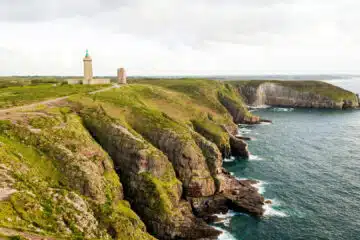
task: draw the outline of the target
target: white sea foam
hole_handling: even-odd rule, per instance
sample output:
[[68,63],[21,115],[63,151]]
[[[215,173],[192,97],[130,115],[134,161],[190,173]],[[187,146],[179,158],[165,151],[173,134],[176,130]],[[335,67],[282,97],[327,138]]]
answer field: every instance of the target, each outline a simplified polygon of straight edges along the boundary
[[251,161],[260,161],[264,160],[262,157],[255,155],[250,154],[249,159]]
[[235,161],[235,157],[231,156],[230,158],[225,158],[224,157],[223,162],[234,162]]
[[248,106],[249,108],[254,109],[264,109],[272,107],[268,105],[259,105],[257,106]]
[[225,214],[215,214],[213,215],[217,217],[221,220],[219,222],[224,224],[226,226],[230,226],[230,224],[231,218],[239,214],[235,212],[230,210],[231,211],[229,211]]
[[277,112],[290,112],[294,111],[294,108],[273,108],[272,111]]
[[244,133],[249,133],[253,131],[251,129],[242,127],[243,128],[239,128],[238,131],[239,134]]
[[218,227],[213,227],[217,230],[221,231],[222,233],[219,235],[218,240],[236,240],[236,239],[232,234],[227,231],[223,229]]
[[262,122],[261,121],[260,126],[263,125],[271,125],[273,123],[267,122]]
[[264,215],[264,216],[281,217],[285,217],[289,216],[287,214],[276,209],[273,207],[277,207],[280,206],[280,203],[275,200],[270,200],[273,202],[270,204],[265,204],[263,208],[265,210]]
[[[252,186],[256,188],[257,189],[258,189],[259,194],[264,194],[266,190],[265,189],[265,185],[267,185],[267,183],[263,181],[257,180],[256,179],[257,183],[256,184],[252,184]],[[247,178],[241,178],[237,177],[235,178],[239,181],[241,181],[250,180]]]
[[249,180],[246,178],[240,178],[236,177],[235,179],[240,180],[238,181]]
[[254,187],[257,189],[258,189],[259,194],[264,194],[265,192],[265,186],[267,183],[263,181],[258,181],[258,183],[251,185]]

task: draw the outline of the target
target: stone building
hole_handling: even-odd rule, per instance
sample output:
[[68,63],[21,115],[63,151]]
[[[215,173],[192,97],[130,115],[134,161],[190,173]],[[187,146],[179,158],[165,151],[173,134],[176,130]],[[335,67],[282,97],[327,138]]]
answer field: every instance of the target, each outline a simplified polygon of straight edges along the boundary
[[118,83],[121,84],[126,84],[127,82],[125,69],[123,68],[119,68],[117,72]]
[[89,54],[88,50],[86,50],[86,54],[83,60],[84,70],[84,75],[83,84],[91,84],[91,82],[93,79],[93,72],[92,63],[92,59]]
[[92,85],[97,84],[110,84],[110,79],[107,79],[93,78],[93,74],[92,59],[90,55],[89,54],[88,50],[86,50],[86,54],[84,58],[83,59],[83,68],[84,74],[83,79],[67,79],[67,83],[70,84],[88,84]]

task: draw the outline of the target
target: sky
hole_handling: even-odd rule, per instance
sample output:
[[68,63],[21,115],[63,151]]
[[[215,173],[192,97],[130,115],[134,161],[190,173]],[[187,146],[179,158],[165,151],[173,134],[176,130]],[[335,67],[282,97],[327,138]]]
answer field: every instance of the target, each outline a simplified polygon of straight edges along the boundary
[[337,73],[360,74],[360,13],[360,1],[354,0],[159,0],[0,0],[0,75],[58,75],[65,76],[82,74],[82,59],[87,48],[93,59],[94,74],[99,76],[116,75],[116,68],[126,67],[128,75],[218,75],[305,74],[330,74]]

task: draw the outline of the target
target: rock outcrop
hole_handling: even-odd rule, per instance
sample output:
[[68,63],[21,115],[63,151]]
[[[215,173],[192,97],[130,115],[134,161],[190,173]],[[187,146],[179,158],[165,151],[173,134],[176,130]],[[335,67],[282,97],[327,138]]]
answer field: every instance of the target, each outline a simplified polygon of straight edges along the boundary
[[[286,107],[318,108],[329,108],[338,109],[353,108],[357,107],[359,103],[357,99],[346,91],[341,89],[329,90],[334,92],[334,97],[327,96],[330,94],[318,93],[316,87],[312,90],[292,88],[290,84],[284,86],[279,83],[266,82],[258,85],[246,85],[246,84],[238,86],[239,93],[246,98],[248,104],[252,106],[259,106],[264,105]],[[336,91],[340,92],[338,97]],[[343,94],[343,99],[341,96]],[[326,87],[325,83],[323,83]]]
[[129,120],[129,121],[133,128],[159,149],[166,154],[168,158],[171,162],[179,179],[183,184],[185,196],[195,197],[210,196],[215,193],[215,184],[210,172],[204,156],[192,137],[188,129],[159,112],[140,109],[135,109],[134,112],[135,118]]
[[[176,177],[175,172],[169,160],[163,153],[152,146],[138,134],[127,129],[119,123],[108,117],[103,109],[100,108],[96,109],[85,109],[81,113],[85,123],[91,133],[108,152],[113,159],[116,167],[121,176],[121,180],[125,187],[125,193],[132,206],[146,224],[150,233],[162,239],[196,239],[205,237],[216,238],[219,232],[211,228],[199,219],[196,219],[192,213],[189,203],[181,199],[182,195],[182,184]],[[192,155],[187,152],[178,146],[174,146],[178,143],[176,137],[165,135],[167,142],[172,145],[161,145],[163,149],[171,148],[176,158],[178,150],[183,156],[188,161]],[[203,186],[198,185],[196,189],[201,193]],[[188,195],[197,195],[197,193],[190,194]],[[191,164],[186,161],[186,165]]]
[[260,123],[260,118],[256,116],[251,115],[247,110],[248,109],[244,109],[244,106],[235,101],[227,96],[228,95],[219,94],[219,100],[223,105],[229,112],[233,118],[234,123],[238,124],[242,123],[247,124],[256,124]]

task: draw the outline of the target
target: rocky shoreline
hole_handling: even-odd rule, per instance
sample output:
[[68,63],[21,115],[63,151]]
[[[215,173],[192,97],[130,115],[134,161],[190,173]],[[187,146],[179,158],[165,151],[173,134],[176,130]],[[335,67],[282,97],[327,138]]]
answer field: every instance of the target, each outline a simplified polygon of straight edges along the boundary
[[144,80],[138,84],[133,84],[106,92],[101,92],[91,95],[79,95],[49,106],[29,112],[8,113],[0,123],[0,175],[5,179],[0,184],[6,194],[0,200],[0,227],[56,238],[60,236],[65,238],[150,240],[159,239],[216,239],[221,232],[207,224],[218,220],[214,214],[225,213],[229,210],[246,213],[256,218],[263,217],[265,204],[269,204],[254,185],[259,182],[251,180],[238,180],[223,168],[223,159],[231,157],[245,159],[250,157],[247,141],[252,139],[238,135],[238,124],[259,124],[272,122],[256,116],[249,112],[246,105],[250,100],[241,94],[237,85],[205,80],[173,80],[169,81],[155,80]]

